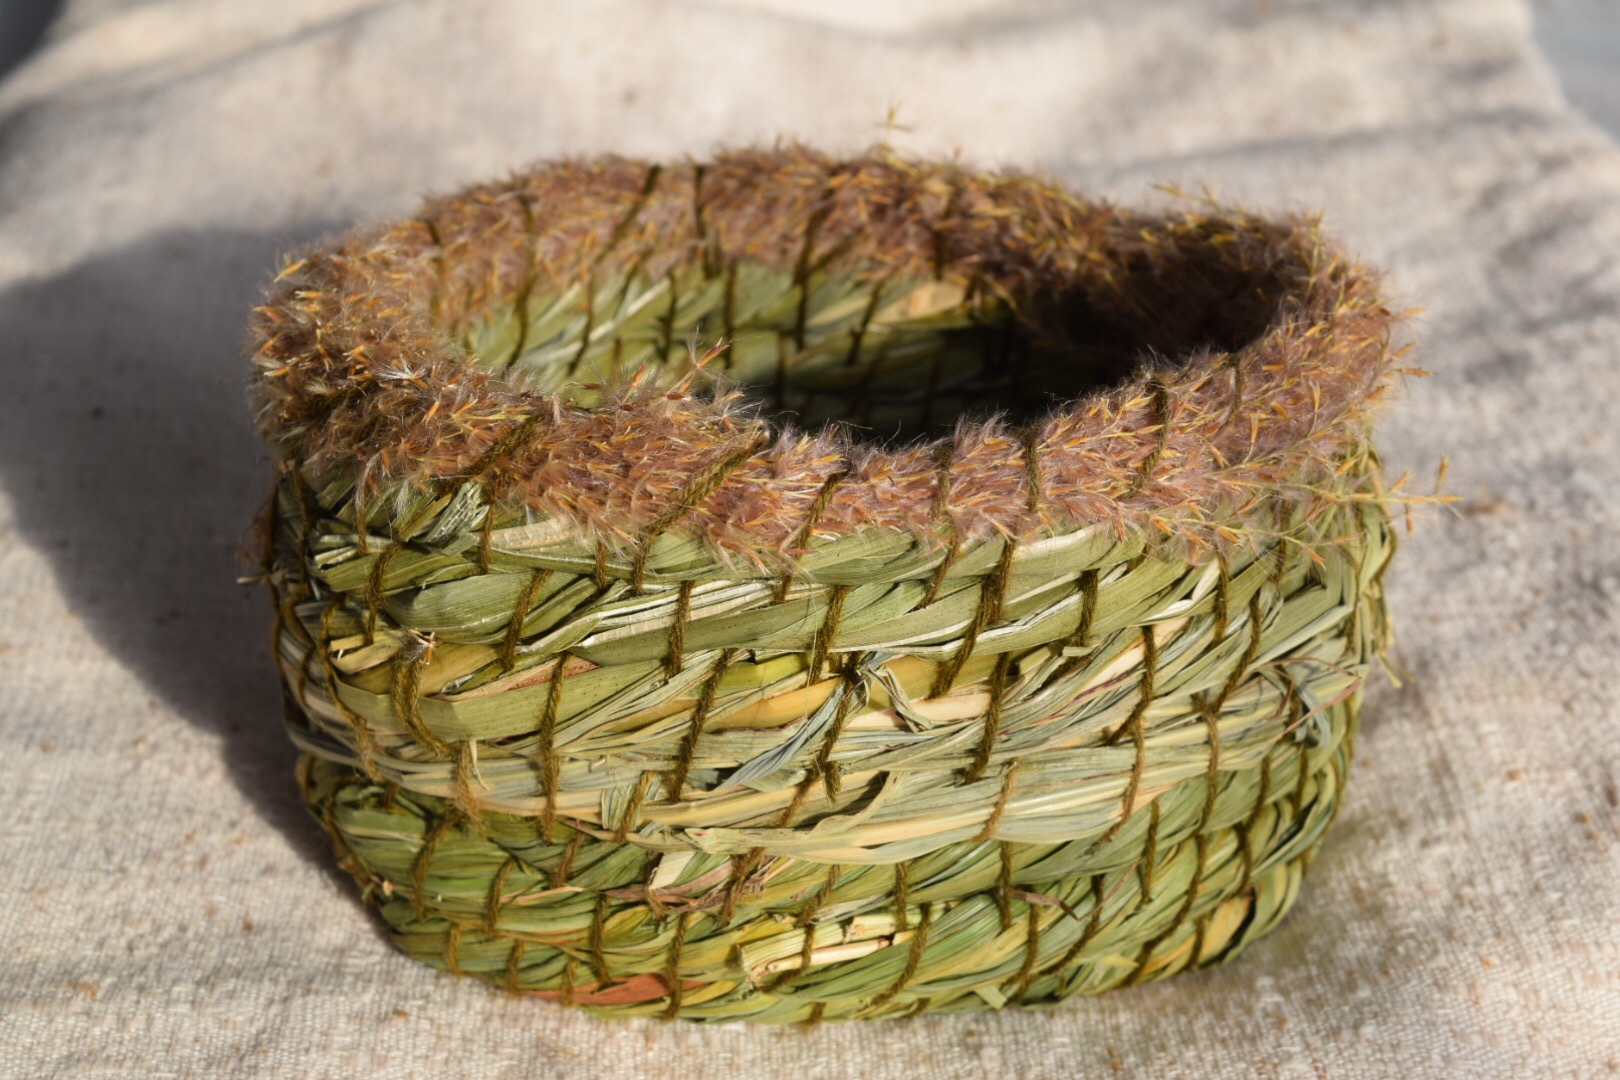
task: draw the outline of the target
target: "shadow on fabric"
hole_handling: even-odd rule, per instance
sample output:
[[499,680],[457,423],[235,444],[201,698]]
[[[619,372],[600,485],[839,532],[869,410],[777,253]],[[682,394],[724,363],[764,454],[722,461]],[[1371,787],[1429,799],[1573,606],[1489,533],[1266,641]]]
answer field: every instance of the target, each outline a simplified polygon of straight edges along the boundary
[[323,865],[331,863],[317,829],[304,815],[293,777],[294,752],[281,730],[281,701],[269,648],[270,605],[262,589],[238,585],[242,538],[270,485],[269,457],[253,429],[246,392],[245,319],[281,254],[325,230],[305,229],[278,234],[220,231],[168,232],[0,294],[0,325],[6,328],[7,387],[0,399],[0,479],[12,498],[22,539],[48,556],[66,601],[106,650],[187,721],[220,738],[222,758],[236,784],[265,819]]

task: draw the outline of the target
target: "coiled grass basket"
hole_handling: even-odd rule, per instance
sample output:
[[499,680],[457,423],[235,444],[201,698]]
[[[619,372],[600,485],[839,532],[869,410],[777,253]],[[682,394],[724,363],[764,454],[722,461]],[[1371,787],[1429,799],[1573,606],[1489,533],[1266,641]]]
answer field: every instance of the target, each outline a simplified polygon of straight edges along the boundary
[[792,147],[662,167],[620,158],[565,162],[429,203],[416,218],[353,233],[286,266],[255,316],[257,405],[279,474],[264,531],[279,658],[305,799],[403,951],[439,967],[604,1014],[785,1022],[1046,1004],[1227,959],[1279,922],[1341,799],[1364,676],[1388,640],[1380,580],[1394,546],[1369,425],[1396,356],[1375,275],[1326,244],[1311,219],[1269,220],[1235,211],[1129,213],[1027,177],[987,176],[879,152],[841,161]]

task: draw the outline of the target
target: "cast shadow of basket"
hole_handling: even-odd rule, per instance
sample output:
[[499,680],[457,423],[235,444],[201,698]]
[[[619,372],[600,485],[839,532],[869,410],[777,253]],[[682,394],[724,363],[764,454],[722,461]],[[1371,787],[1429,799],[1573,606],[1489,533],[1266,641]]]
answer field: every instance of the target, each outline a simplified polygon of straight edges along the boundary
[[7,388],[0,400],[0,479],[14,502],[21,539],[47,554],[67,603],[104,648],[186,721],[217,737],[230,777],[264,819],[284,833],[302,853],[331,865],[317,829],[304,815],[292,777],[294,753],[282,731],[280,696],[269,649],[270,607],[262,589],[239,586],[238,547],[270,484],[268,458],[252,427],[247,394],[245,315],[281,253],[325,231],[304,227],[277,234],[212,230],[164,233],[0,293],[0,326],[6,327]]

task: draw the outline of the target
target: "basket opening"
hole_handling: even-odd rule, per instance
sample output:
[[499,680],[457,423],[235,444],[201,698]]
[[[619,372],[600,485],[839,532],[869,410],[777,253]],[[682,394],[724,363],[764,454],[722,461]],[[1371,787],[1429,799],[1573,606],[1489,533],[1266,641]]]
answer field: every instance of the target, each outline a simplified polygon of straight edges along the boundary
[[828,423],[848,424],[878,444],[947,434],[959,419],[1001,414],[1014,423],[1035,419],[1056,405],[1124,384],[1148,367],[1169,368],[1209,352],[1226,353],[1261,335],[1274,320],[1286,288],[1275,267],[1228,266],[1218,248],[1202,247],[1117,262],[1091,280],[1050,281],[1013,295],[983,278],[882,279],[866,269],[826,268],[810,273],[802,286],[795,271],[754,263],[677,267],[658,277],[623,272],[587,291],[580,284],[564,291],[536,289],[524,298],[488,309],[459,336],[468,356],[530,391],[559,392],[573,404],[588,407],[600,400],[603,386],[621,384],[643,365],[660,383],[671,384],[690,372],[695,359],[718,340],[730,344],[704,367],[740,387],[772,422],[813,429]]

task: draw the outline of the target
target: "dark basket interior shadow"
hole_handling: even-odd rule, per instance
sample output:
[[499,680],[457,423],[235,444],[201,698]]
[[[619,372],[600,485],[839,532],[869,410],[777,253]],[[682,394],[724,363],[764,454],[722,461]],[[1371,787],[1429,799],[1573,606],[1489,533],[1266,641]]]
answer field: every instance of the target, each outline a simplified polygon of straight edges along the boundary
[[2,78],[27,58],[40,44],[62,9],[62,0],[0,0],[0,78]]
[[169,232],[0,293],[0,326],[6,327],[7,392],[0,396],[0,478],[15,503],[21,539],[47,553],[67,601],[102,645],[190,723],[221,738],[222,762],[261,816],[322,865],[332,863],[318,829],[304,814],[293,778],[294,751],[281,729],[281,698],[270,653],[271,610],[263,588],[238,585],[242,539],[271,484],[268,457],[253,428],[247,396],[246,315],[282,253],[324,230],[302,229],[278,234],[223,231]]

